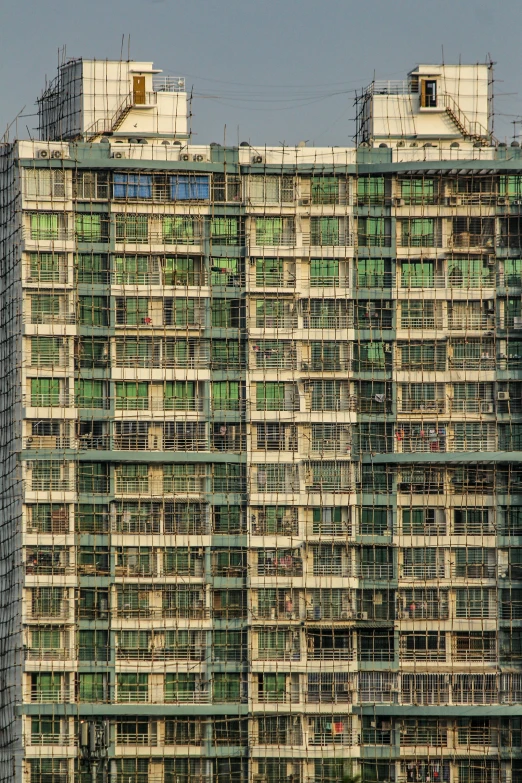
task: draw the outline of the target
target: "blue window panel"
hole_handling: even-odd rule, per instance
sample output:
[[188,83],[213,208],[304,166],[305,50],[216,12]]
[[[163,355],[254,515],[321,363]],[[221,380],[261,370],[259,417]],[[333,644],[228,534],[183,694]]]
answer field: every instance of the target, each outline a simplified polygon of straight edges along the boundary
[[114,198],[152,199],[152,176],[141,174],[118,174],[116,173],[113,180],[114,184]]
[[209,184],[209,176],[199,176],[179,175],[171,177],[171,200],[208,200],[210,195]]

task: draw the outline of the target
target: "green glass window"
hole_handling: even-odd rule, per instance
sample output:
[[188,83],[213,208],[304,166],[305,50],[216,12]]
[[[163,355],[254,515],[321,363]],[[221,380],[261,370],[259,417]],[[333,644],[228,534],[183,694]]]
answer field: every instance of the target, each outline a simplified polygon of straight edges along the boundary
[[380,370],[384,370],[386,365],[386,355],[384,343],[380,342],[368,342],[364,343],[354,343],[354,366],[359,371]]
[[511,199],[522,199],[522,176],[516,175],[500,175],[499,195]]
[[148,224],[148,215],[124,214],[117,214],[115,215],[116,221],[116,242],[143,243],[148,241],[148,235],[149,231]]
[[322,177],[313,177],[311,180],[311,194],[312,204],[336,204],[340,203],[339,198],[339,188],[341,181],[338,177],[333,177],[326,176]]
[[170,381],[165,383],[164,388],[164,404],[165,410],[196,410],[196,384],[192,381]]
[[255,241],[258,246],[273,246],[291,244],[294,240],[294,224],[292,218],[274,217],[272,218],[264,217],[255,218],[256,237]]
[[[448,285],[451,287],[461,287],[468,288],[481,287],[489,285],[494,285],[494,269],[481,259],[456,258],[448,260]],[[516,260],[506,259],[505,265],[506,275],[511,262]]]
[[47,337],[31,337],[31,366],[36,367],[45,366],[49,367],[56,366],[63,366],[64,358],[62,348],[63,346],[61,338]]
[[63,675],[56,673],[40,673],[31,675],[31,693],[32,701],[41,702],[59,702],[62,697]]
[[128,673],[117,675],[117,702],[144,702],[148,701],[148,674],[141,674]]
[[116,478],[117,491],[126,491],[147,494],[149,490],[149,485],[148,466],[140,464],[124,464],[118,467]]
[[240,674],[231,672],[226,672],[222,673],[215,673],[213,680],[213,702],[239,703],[241,699],[241,685]]
[[168,673],[165,675],[164,688],[165,703],[186,702],[191,702],[195,700],[198,683],[196,674],[190,673]]
[[383,247],[391,245],[391,228],[389,219],[378,217],[367,217],[358,219],[358,244],[362,247]]
[[77,213],[75,220],[76,237],[79,242],[106,242],[108,239],[108,221],[107,216],[100,213],[99,214]]
[[381,204],[384,202],[385,192],[385,181],[384,177],[363,176],[358,178],[357,183],[357,198],[358,204],[363,205]]
[[77,258],[77,274],[78,282],[85,283],[107,283],[109,279],[108,268],[108,261],[107,256],[100,254],[80,254]]
[[163,218],[162,230],[163,234],[163,241],[168,244],[193,244],[201,239],[201,234],[200,225],[193,216],[167,216]]
[[[144,284],[152,282],[149,275],[149,256],[128,255],[123,256],[118,256],[114,257],[114,262],[115,282],[118,284]],[[156,282],[160,282],[158,277]]]
[[222,257],[211,259],[211,265],[210,269],[211,273],[210,279],[213,286],[236,286],[240,284],[239,265],[239,259],[235,258],[229,258]]
[[115,387],[115,405],[116,409],[125,410],[144,410],[148,409],[149,405],[148,397],[149,393],[149,384],[146,382],[116,382]]
[[191,257],[170,256],[165,258],[163,270],[164,280],[164,285],[196,285],[203,281],[195,270],[195,259]]
[[212,491],[216,493],[240,493],[245,491],[245,473],[244,466],[235,464],[214,464],[212,471]]
[[54,378],[31,378],[31,406],[56,406],[61,404],[61,380]]
[[411,261],[402,261],[401,278],[402,287],[411,288],[434,288],[434,280],[435,270],[433,261],[413,260]]
[[401,197],[407,205],[424,204],[431,204],[435,203],[435,182],[433,179],[413,178],[400,181],[401,193]]
[[401,245],[404,247],[437,247],[439,243],[436,231],[436,223],[435,219],[428,218],[410,219],[400,221],[401,225]]
[[277,258],[256,258],[256,286],[281,286],[284,282],[284,264],[283,259]]
[[220,299],[213,299],[211,302],[211,322],[213,327],[228,328],[239,328],[244,318],[244,312],[242,303],[238,300]]
[[206,467],[198,464],[172,464],[163,466],[163,475],[164,491],[168,493],[177,492],[199,492],[201,489]]
[[518,287],[522,286],[522,259],[505,259],[504,264],[504,280],[506,286],[511,286]]
[[211,343],[211,364],[213,369],[239,368],[241,364],[241,345],[238,341],[228,340],[213,340]]
[[31,281],[48,282],[65,282],[66,278],[66,273],[65,258],[62,254],[48,253],[30,253],[30,277]]
[[75,393],[76,405],[81,408],[105,408],[107,400],[105,390],[105,382],[101,380],[83,379],[75,380]]
[[375,536],[385,535],[390,532],[388,524],[388,520],[389,512],[387,508],[371,507],[363,507],[361,510],[361,534]]
[[109,529],[109,507],[105,504],[79,504],[76,508],[76,530],[78,533],[101,534],[107,533]]
[[77,468],[78,474],[78,492],[85,493],[89,493],[102,494],[108,491],[109,477],[110,467],[104,463],[89,463],[85,462],[79,464]]
[[36,240],[56,240],[65,238],[65,215],[58,213],[37,212],[30,214],[30,231],[31,239]]
[[[286,674],[268,674],[259,675],[259,690],[263,701],[269,701],[282,702],[286,700]],[[263,634],[266,632],[260,632]]]
[[243,526],[243,516],[240,506],[226,506],[215,506],[213,510],[213,532],[220,534],[232,534],[242,532]]
[[82,673],[78,675],[79,679],[79,701],[84,702],[104,702],[106,699],[106,674],[99,673]]
[[116,300],[116,324],[137,325],[148,323],[149,301],[146,297],[118,297]]
[[213,217],[210,223],[210,235],[212,244],[231,245],[241,245],[240,228],[240,219],[233,217]]
[[214,381],[212,384],[212,405],[214,411],[233,410],[240,410],[240,383],[235,381]]
[[109,326],[109,313],[108,298],[101,296],[79,296],[79,321],[81,325],[94,326]]
[[311,367],[315,370],[341,370],[341,363],[340,344],[333,342],[311,342]]
[[384,259],[356,259],[356,287],[376,288],[391,287],[391,278],[390,263]]
[[310,244],[313,246],[337,246],[343,243],[344,239],[340,219],[336,217],[311,217],[310,221],[311,227],[311,233]]
[[256,410],[285,410],[285,382],[266,382],[266,383],[256,383]]
[[310,286],[334,286],[339,285],[340,280],[339,275],[339,261],[336,259],[311,259],[310,266]]

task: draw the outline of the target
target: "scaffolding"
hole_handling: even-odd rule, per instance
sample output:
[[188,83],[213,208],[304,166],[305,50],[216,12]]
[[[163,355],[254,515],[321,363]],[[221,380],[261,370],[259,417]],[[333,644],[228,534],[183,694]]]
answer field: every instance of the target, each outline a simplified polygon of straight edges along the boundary
[[166,146],[90,144],[51,142],[43,159],[37,142],[5,145],[2,160],[2,438],[2,533],[4,717],[1,724],[2,779],[26,783],[336,783],[360,773],[363,783],[514,783],[522,777],[522,220],[522,160],[517,149],[461,152],[437,149],[438,160],[400,160],[389,150],[282,150],[211,147],[174,160]]

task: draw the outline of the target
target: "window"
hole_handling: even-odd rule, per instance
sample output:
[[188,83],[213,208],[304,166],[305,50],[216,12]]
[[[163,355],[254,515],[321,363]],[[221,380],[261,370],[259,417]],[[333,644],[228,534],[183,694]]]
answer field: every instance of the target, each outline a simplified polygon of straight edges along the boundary
[[116,300],[116,325],[135,325],[148,324],[149,300],[143,297],[118,297]]
[[135,284],[160,283],[158,263],[158,259],[154,257],[135,255],[125,255],[123,256],[117,256],[113,258],[115,279],[116,284]]
[[309,384],[309,390],[311,394],[310,406],[312,411],[336,411],[346,408],[342,404],[342,398],[345,398],[348,388],[347,384],[341,381],[329,380],[319,381],[314,381]]
[[99,630],[89,631],[84,631],[80,630],[78,642],[78,655],[80,661],[93,661],[108,662],[110,658],[110,650],[108,644],[108,632]]
[[164,406],[165,410],[196,410],[196,383],[193,381],[166,381],[164,387]]
[[83,493],[89,493],[102,494],[108,492],[110,469],[109,465],[104,463],[93,463],[86,462],[78,464],[77,470],[78,482],[78,492]]
[[336,342],[328,342],[312,342],[310,346],[311,354],[311,369],[316,370],[340,370],[342,364],[345,369],[346,360],[341,357],[341,345]]
[[391,244],[391,224],[389,219],[377,217],[358,218],[358,244],[362,247],[389,247]]
[[399,220],[401,228],[400,243],[402,247],[436,247],[440,246],[440,227],[438,222],[434,219],[429,218],[419,219],[414,219]]
[[109,229],[109,225],[108,216],[102,213],[77,213],[75,219],[76,239],[80,242],[92,243],[96,242],[103,243],[108,241]]
[[350,464],[341,462],[316,461],[309,463],[306,467],[306,491],[337,492],[348,492],[353,491],[353,486],[350,468]]
[[79,254],[77,258],[77,280],[81,283],[108,283],[109,279],[108,260],[107,256],[100,254]]
[[79,200],[104,200],[108,198],[108,177],[107,172],[101,171],[77,171],[73,173],[73,197]]
[[170,195],[172,200],[178,201],[185,200],[209,200],[209,177],[205,175],[198,175],[194,174],[182,175],[175,175],[170,178],[170,186],[171,190]]
[[260,299],[255,300],[256,310],[256,328],[288,328],[296,323],[295,305],[291,301],[283,299]]
[[63,254],[49,253],[29,253],[29,275],[26,282],[67,282],[67,277],[66,258]]
[[401,274],[401,285],[405,288],[434,288],[435,268],[433,261],[423,260],[402,261]]
[[285,410],[286,399],[286,389],[287,385],[283,382],[256,383],[256,410]]
[[102,673],[82,673],[78,675],[79,679],[79,690],[78,697],[80,702],[105,702],[107,698],[106,675]]
[[213,678],[213,699],[214,703],[237,703],[241,701],[241,675],[236,673],[228,672],[223,673],[214,673]]
[[146,382],[116,382],[115,387],[115,406],[117,410],[146,410],[149,406],[149,384]]
[[242,239],[241,222],[239,218],[231,217],[213,217],[210,223],[210,238],[212,243],[216,244],[232,246],[242,244]]
[[189,702],[195,702],[203,700],[199,697],[203,696],[202,687],[203,684],[198,675],[190,673],[167,673],[165,676],[165,686],[164,697],[166,703]]
[[437,81],[433,79],[420,79],[420,105],[424,108],[433,108],[437,106]]
[[52,198],[61,199],[65,198],[66,176],[65,170],[61,169],[26,169],[24,173],[25,183],[25,197],[28,199],[39,199]]
[[311,259],[310,264],[310,286],[334,286],[339,285],[340,280],[339,275],[339,261],[335,259]]
[[166,493],[188,493],[192,492],[196,493],[202,491],[206,470],[206,466],[197,464],[172,464],[163,466],[163,488]]
[[114,173],[113,178],[113,197],[116,199],[139,199],[143,200],[152,198],[152,175],[141,174]]
[[99,296],[79,296],[79,322],[81,325],[94,326],[109,326],[109,306],[107,297]]
[[383,259],[356,259],[356,286],[364,288],[387,288],[391,287],[392,278],[390,261]]
[[42,406],[57,406],[63,404],[62,395],[62,380],[54,378],[31,378],[31,405],[35,407]]
[[445,344],[439,343],[409,343],[398,346],[400,354],[400,365],[402,370],[440,370],[445,369],[445,359],[446,349]]
[[241,201],[241,177],[231,174],[214,174],[212,182],[212,200],[216,202],[237,202]]
[[80,379],[75,382],[75,404],[81,408],[106,408],[108,400],[106,393],[106,385],[104,381],[96,380]]
[[66,238],[66,216],[62,213],[40,212],[29,213],[30,227],[30,238],[33,240],[62,240]]
[[357,179],[357,204],[361,206],[380,205],[384,204],[385,192],[385,181],[384,177],[362,176]]
[[311,182],[311,201],[313,205],[336,204],[341,203],[340,194],[340,186],[346,188],[346,181],[338,177],[325,176],[321,177],[312,177]]
[[117,702],[144,702],[148,701],[148,674],[134,674],[117,674]]
[[[448,259],[448,286],[455,288],[479,288],[494,285],[494,269],[481,258]],[[514,259],[506,259],[504,266],[506,277],[506,284],[510,286],[511,270],[516,262]]]
[[510,199],[522,200],[522,176],[518,175],[501,175],[499,185],[499,194]]
[[409,179],[404,179],[400,180],[400,187],[401,197],[407,205],[435,204],[436,200],[436,185],[434,179],[424,178],[413,178]]
[[109,509],[108,505],[102,504],[79,504],[76,508],[75,516],[76,520],[76,530],[78,533],[103,534],[109,532]]
[[287,177],[273,176],[269,175],[267,176],[251,176],[249,184],[249,194],[251,203],[256,204],[271,203],[275,204],[282,203],[292,203],[294,200],[294,181],[292,177]]
[[384,507],[361,507],[360,527],[362,535],[369,535],[374,536],[385,535],[391,532],[391,511]]
[[265,246],[292,245],[295,241],[295,226],[294,219],[290,217],[276,217],[272,218],[266,217],[255,218],[255,229],[256,233],[255,244],[259,246]]
[[318,299],[302,300],[303,316],[303,322],[304,328],[321,329],[337,329],[346,328],[353,325],[352,309],[351,307],[352,303],[341,298],[339,299]]
[[50,491],[65,490],[69,489],[68,472],[68,464],[64,463],[59,460],[40,460],[34,462],[32,468],[32,480],[31,487],[33,491]]
[[[387,364],[387,353],[385,344],[381,342],[377,342],[354,343],[354,370],[361,371],[384,370]],[[388,351],[388,356],[391,360],[391,355]]]
[[163,240],[166,244],[194,244],[199,242],[202,237],[202,225],[200,219],[192,216],[163,216],[162,230]]
[[214,411],[219,410],[239,410],[241,405],[241,386],[239,382],[235,381],[214,381],[212,384],[212,406]]
[[116,242],[143,243],[148,242],[149,238],[148,215],[124,214],[116,213]]
[[197,259],[192,257],[174,256],[169,256],[164,259],[163,268],[163,273],[164,285],[196,285],[203,284],[204,280],[204,276]]
[[311,246],[337,246],[349,244],[348,225],[348,218],[326,217],[310,217],[310,224],[311,229],[310,242]]
[[211,365],[212,369],[224,369],[233,368],[237,369],[243,365],[242,358],[243,352],[241,342],[232,340],[213,340],[211,343]]

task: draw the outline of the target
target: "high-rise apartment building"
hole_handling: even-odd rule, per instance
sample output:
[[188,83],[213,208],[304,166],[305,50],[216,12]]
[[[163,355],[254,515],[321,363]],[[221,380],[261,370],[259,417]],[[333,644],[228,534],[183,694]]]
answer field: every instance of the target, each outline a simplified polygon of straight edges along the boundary
[[489,66],[418,66],[404,82],[375,82],[358,97],[357,146],[331,148],[194,145],[189,137],[184,79],[160,76],[151,63],[67,61],[39,100],[40,140],[4,144],[1,149],[0,404],[1,472],[0,781],[30,783],[341,783],[344,775],[361,773],[363,783],[518,783],[522,777],[522,157],[518,146],[497,144],[490,131]]

